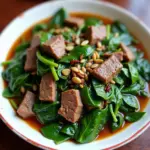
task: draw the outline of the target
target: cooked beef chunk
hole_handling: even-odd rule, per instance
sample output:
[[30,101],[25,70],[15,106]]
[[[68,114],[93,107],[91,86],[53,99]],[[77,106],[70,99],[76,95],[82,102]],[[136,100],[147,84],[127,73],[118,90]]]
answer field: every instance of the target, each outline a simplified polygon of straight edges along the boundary
[[40,36],[38,35],[34,35],[31,41],[31,47],[34,48],[38,48],[36,47],[40,46]]
[[92,75],[96,77],[98,79],[106,83],[110,82],[113,78],[114,77],[119,73],[123,66],[115,55],[110,56],[104,63],[103,63],[97,68],[96,68],[92,71]]
[[115,55],[117,57],[119,61],[123,61],[123,52],[119,51],[121,52],[115,52],[111,55]]
[[30,117],[34,116],[34,112],[32,110],[34,103],[36,99],[36,98],[35,94],[29,91],[27,91],[22,102],[19,107],[17,111],[18,115],[23,118],[25,119]]
[[118,59],[119,61],[123,61],[123,52],[121,51],[117,52],[111,53],[104,53],[104,57],[108,58],[109,57],[113,55],[115,55]]
[[80,117],[82,112],[83,106],[81,99],[79,90],[71,89],[69,90],[68,90],[64,92],[62,92],[61,97],[61,107],[58,112],[61,116],[63,116],[67,121],[68,119],[68,121],[73,123],[78,121]]
[[39,99],[43,101],[47,101],[54,102],[56,98],[56,86],[55,81],[51,73],[48,73],[44,75],[41,80],[40,87],[40,95]]
[[123,43],[121,43],[120,46],[122,49],[124,53],[124,59],[127,61],[132,61],[136,58],[135,57],[132,51]]
[[103,40],[106,36],[106,27],[104,26],[96,27],[98,26],[90,26],[87,30],[86,36],[87,38],[90,42],[90,44],[95,44],[98,42],[96,41]]
[[63,56],[65,55],[65,43],[64,39],[62,35],[59,35],[55,36],[50,39],[43,44],[43,51],[48,54],[53,56],[54,58],[59,59]]
[[26,62],[25,63],[24,70],[27,71],[32,71],[32,72],[36,71],[37,67],[36,60],[37,58],[36,57],[37,47],[40,46],[40,39],[39,35],[36,35],[32,38],[30,48],[27,49]]
[[65,20],[65,24],[71,27],[79,27],[83,25],[84,23],[84,19],[75,17],[70,17]]
[[32,72],[36,71],[37,67],[36,62],[36,56],[37,48],[33,48],[31,47],[27,49],[26,62],[25,63],[24,70],[27,71],[32,71]]

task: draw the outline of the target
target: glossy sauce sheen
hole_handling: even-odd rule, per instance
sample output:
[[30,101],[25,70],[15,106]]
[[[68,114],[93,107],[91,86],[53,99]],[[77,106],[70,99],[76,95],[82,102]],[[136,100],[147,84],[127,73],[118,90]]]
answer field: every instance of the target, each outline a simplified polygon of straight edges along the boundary
[[[31,32],[34,25],[33,26],[26,30],[16,41],[13,45],[8,54],[6,60],[10,60],[14,55],[16,47],[20,44],[21,40],[21,39],[30,40],[32,35],[32,32]],[[117,131],[112,133],[110,129],[109,130],[109,125],[108,123],[100,133],[97,139],[98,140],[100,140],[106,138],[115,134],[123,130],[128,127],[131,123],[126,122],[121,129],[117,130]],[[103,20],[104,24],[112,23],[112,20],[109,19],[98,15],[87,13],[71,13],[71,16],[82,17],[82,18],[93,17]],[[36,117],[32,117],[34,118],[31,118],[24,121],[31,127],[38,131],[40,131],[40,128],[43,126],[37,121]],[[147,98],[142,97],[138,97],[139,102],[140,106],[140,111],[144,111],[144,110],[148,103],[149,99]],[[138,46],[137,47],[143,50],[144,48],[142,44],[140,43],[136,45]],[[46,23],[51,19],[46,19],[41,21],[39,22],[41,23]],[[7,84],[5,81],[5,86],[6,88]],[[145,59],[147,55],[145,53]]]

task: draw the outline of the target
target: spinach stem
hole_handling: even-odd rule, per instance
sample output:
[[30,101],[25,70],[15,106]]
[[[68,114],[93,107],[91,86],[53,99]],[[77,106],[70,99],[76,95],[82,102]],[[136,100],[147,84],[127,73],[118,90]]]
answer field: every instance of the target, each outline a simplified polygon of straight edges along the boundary
[[9,61],[5,61],[0,64],[2,65],[8,65],[12,63],[12,60],[7,60]]
[[37,53],[37,58],[42,62],[47,65],[53,66],[54,67],[58,67],[58,64],[52,61],[45,58],[41,55],[39,51]]
[[110,34],[111,26],[109,25],[107,25],[106,28],[106,36],[108,40],[110,36]]
[[110,112],[113,118],[113,121],[116,122],[118,121],[116,117],[116,116],[113,111],[113,107],[111,103],[109,106]]
[[15,101],[16,100],[9,99],[11,100],[9,100],[13,108],[16,110],[18,109],[18,107]]
[[56,69],[52,66],[50,66],[51,71],[53,76],[56,82],[57,81],[59,80],[58,74],[57,76]]
[[[50,64],[50,68],[55,81],[58,81],[59,79],[58,74],[57,76],[56,69],[52,66]],[[55,60],[51,59],[52,62],[55,62],[53,61]]]

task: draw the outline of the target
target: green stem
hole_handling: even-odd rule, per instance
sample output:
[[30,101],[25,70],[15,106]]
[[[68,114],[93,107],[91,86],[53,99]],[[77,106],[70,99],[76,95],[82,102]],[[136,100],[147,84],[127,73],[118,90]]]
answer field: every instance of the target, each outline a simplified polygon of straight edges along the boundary
[[111,103],[109,106],[110,112],[113,118],[113,121],[116,122],[118,121],[116,117],[116,116],[113,111],[113,107]]
[[53,76],[56,82],[57,81],[59,80],[58,74],[57,76],[56,69],[52,66],[50,66],[51,71]]
[[109,25],[107,25],[106,28],[106,36],[108,40],[110,36],[110,34],[111,26]]
[[7,60],[9,61],[5,61],[0,64],[2,65],[8,65],[12,63],[12,60]]
[[[58,81],[59,79],[58,75],[57,74],[56,69],[54,68],[55,67],[50,65],[50,68],[55,81]],[[50,61],[54,62],[53,58],[52,60],[51,58]]]
[[47,65],[53,66],[54,67],[58,67],[58,64],[52,61],[45,58],[41,55],[39,51],[37,53],[37,58],[42,62]]
[[16,110],[18,109],[18,105],[16,104],[15,100],[9,99],[11,100],[9,100],[13,108]]

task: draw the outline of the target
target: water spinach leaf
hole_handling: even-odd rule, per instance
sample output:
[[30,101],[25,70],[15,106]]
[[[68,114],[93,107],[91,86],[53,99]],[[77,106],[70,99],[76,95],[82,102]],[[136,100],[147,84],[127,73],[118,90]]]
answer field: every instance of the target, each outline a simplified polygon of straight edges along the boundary
[[125,120],[129,122],[135,122],[141,119],[145,114],[145,112],[132,112],[134,113],[129,113],[125,116]]
[[[90,87],[84,86],[84,88],[82,88],[80,92],[82,99],[83,103],[86,105],[94,107],[99,107],[99,109],[102,103],[100,100],[101,99],[97,96],[93,97],[95,96],[91,96],[94,95],[91,93],[95,91],[92,91]],[[96,94],[95,92],[94,94]]]
[[62,133],[68,135],[68,136],[73,137],[75,134],[78,128],[78,123],[74,123],[72,124],[68,124],[62,127],[61,132]]
[[120,113],[118,113],[116,117],[117,117],[117,122],[112,122],[111,127],[111,128],[113,132],[121,128],[124,122],[124,118],[122,114]]
[[123,99],[126,104],[131,107],[137,109],[139,108],[139,103],[137,97],[133,95],[129,94],[123,94]]
[[42,128],[41,129],[42,134],[47,138],[52,140],[56,143],[54,144],[59,144],[68,140],[69,138],[70,140],[70,136],[68,136],[60,132],[62,128],[62,125],[58,123],[51,123],[51,124],[46,126]]
[[75,135],[75,138],[77,142],[82,143],[87,143],[93,141],[97,136],[104,126],[108,120],[109,113],[108,112],[108,107],[106,107],[106,108],[102,110],[98,109],[93,110],[86,115],[82,118],[80,123],[79,126],[79,127]]
[[58,113],[59,103],[57,102],[51,103],[41,102],[37,101],[34,105],[33,110],[35,113],[38,119],[42,124],[46,124],[51,122],[52,121],[56,120],[58,116],[57,111]]
[[68,15],[65,9],[63,8],[60,9],[55,13],[50,21],[49,26],[50,28],[54,27],[58,27],[59,25],[59,27],[63,26],[64,22],[64,21],[67,17]]
[[112,95],[113,97],[113,91],[114,93],[113,88],[110,84],[111,88],[109,92],[106,92],[105,90],[105,86],[107,86],[103,84],[98,81],[99,80],[93,79],[92,82],[94,89],[95,90],[97,95],[101,97],[105,100],[107,100],[111,99]]
[[87,45],[85,46],[76,46],[69,54],[65,56],[60,59],[60,62],[69,63],[70,63],[71,60],[78,60],[82,54],[83,58],[84,58],[89,56],[92,55],[93,51],[94,53],[94,50],[91,46]]

